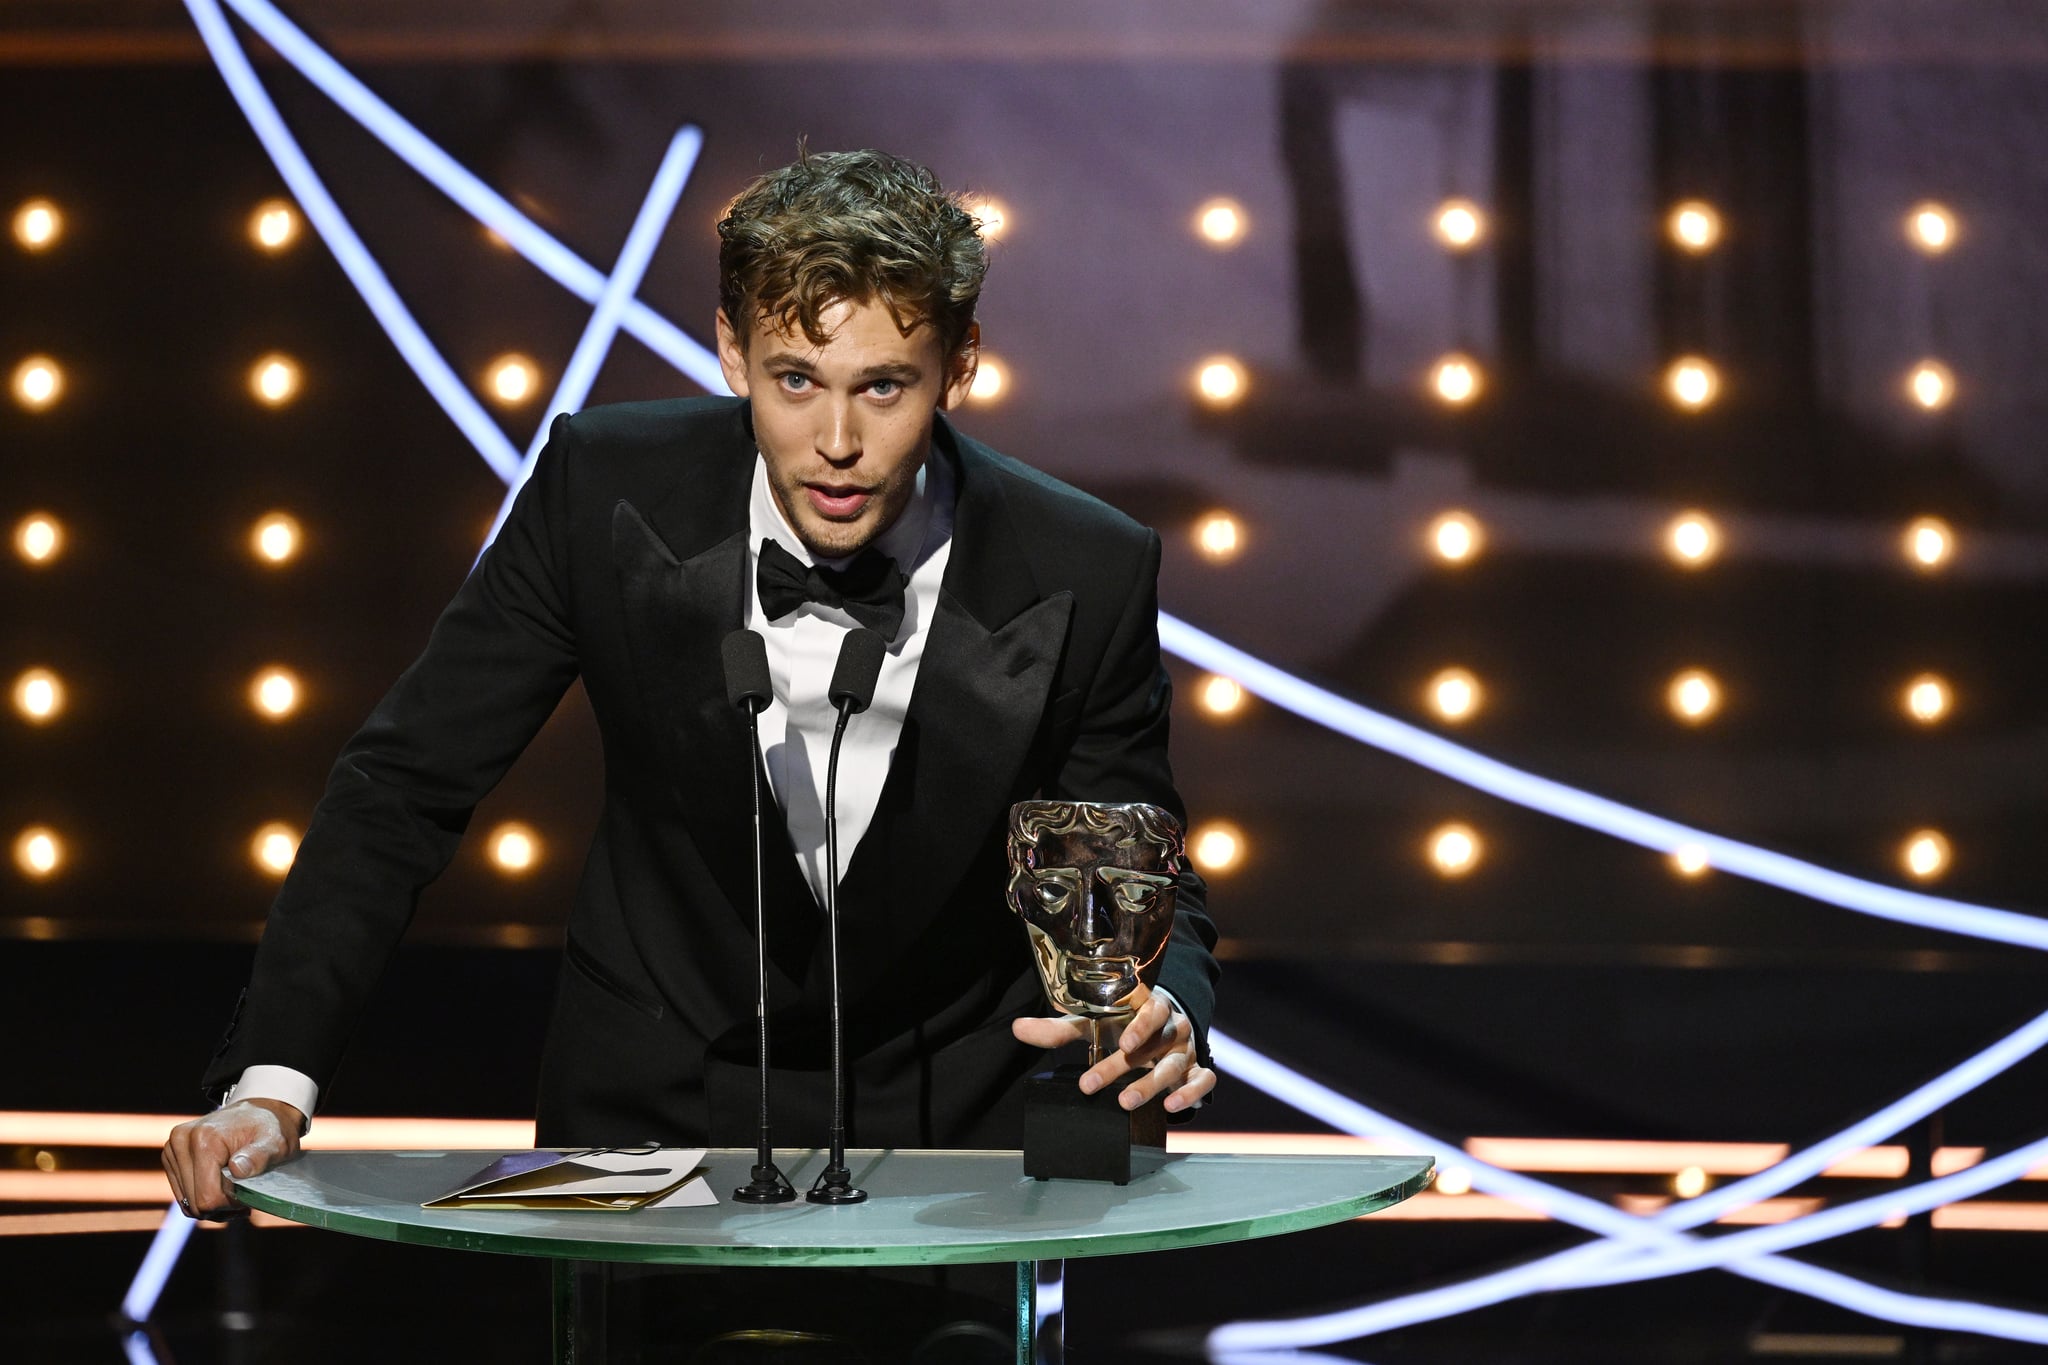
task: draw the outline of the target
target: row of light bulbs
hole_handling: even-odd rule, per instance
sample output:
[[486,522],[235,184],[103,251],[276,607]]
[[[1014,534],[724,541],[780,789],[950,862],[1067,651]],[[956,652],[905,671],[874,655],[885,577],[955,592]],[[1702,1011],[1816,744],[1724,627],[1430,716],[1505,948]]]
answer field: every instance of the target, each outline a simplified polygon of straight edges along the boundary
[[[1427,860],[1438,874],[1450,879],[1465,876],[1478,868],[1486,853],[1483,838],[1472,826],[1461,822],[1448,822],[1434,828],[1423,843]],[[1948,871],[1954,858],[1951,844],[1943,833],[1934,829],[1919,829],[1909,834],[1897,845],[1897,856],[1902,870],[1915,881],[1932,881]],[[1664,855],[1667,868],[1677,875],[1689,879],[1700,878],[1713,869],[1711,855],[1703,845],[1683,844]]]
[[[65,234],[65,217],[58,205],[46,197],[36,197],[21,203],[11,218],[12,232],[17,245],[25,251],[39,253],[56,248]],[[246,232],[251,243],[264,252],[274,254],[282,252],[294,245],[301,235],[302,222],[298,209],[283,199],[268,199],[257,205],[246,219]]]
[[[1682,568],[1697,569],[1714,562],[1724,547],[1724,535],[1718,522],[1707,513],[1689,509],[1673,516],[1664,526],[1658,538],[1666,555]],[[1484,525],[1469,512],[1453,508],[1437,516],[1425,530],[1424,542],[1432,556],[1449,565],[1463,565],[1478,558],[1488,538]],[[1929,516],[1913,519],[1901,534],[1900,551],[1907,563],[1922,571],[1936,571],[1947,565],[1956,554],[1957,536],[1951,525],[1939,518]],[[1193,526],[1193,542],[1204,557],[1221,563],[1233,559],[1245,548],[1247,533],[1238,517],[1220,510],[1199,518]]]
[[[55,722],[66,710],[68,695],[66,684],[58,674],[46,667],[32,667],[17,675],[9,693],[16,713],[30,724],[43,725]],[[251,709],[263,719],[282,722],[299,711],[305,699],[305,687],[297,674],[284,666],[272,665],[252,674],[246,688],[246,700]]]
[[[11,537],[11,543],[17,557],[30,567],[46,567],[57,563],[68,547],[70,536],[65,524],[53,514],[37,510],[16,521]],[[299,521],[286,512],[270,512],[252,523],[247,534],[247,545],[251,556],[261,564],[274,567],[291,563],[301,551],[304,537]]]

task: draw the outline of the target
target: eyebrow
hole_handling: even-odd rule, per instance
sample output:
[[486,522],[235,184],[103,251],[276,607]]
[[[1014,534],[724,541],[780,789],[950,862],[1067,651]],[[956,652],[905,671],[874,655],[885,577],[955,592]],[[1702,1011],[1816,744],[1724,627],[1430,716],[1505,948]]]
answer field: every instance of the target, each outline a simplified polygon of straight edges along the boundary
[[[922,371],[918,366],[904,362],[885,362],[859,370],[853,377],[856,385],[872,382],[877,379],[893,379],[911,386],[922,378]],[[763,358],[763,368],[783,367],[814,375],[817,369],[808,358],[795,352],[778,351]]]

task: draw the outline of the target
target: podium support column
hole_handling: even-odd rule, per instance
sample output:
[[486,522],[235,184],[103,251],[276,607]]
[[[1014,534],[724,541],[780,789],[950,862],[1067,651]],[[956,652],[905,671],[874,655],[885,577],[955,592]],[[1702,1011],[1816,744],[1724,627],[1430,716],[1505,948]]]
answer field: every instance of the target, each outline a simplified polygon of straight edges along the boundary
[[1064,1365],[1064,1260],[1052,1259],[1017,1262],[1018,1306],[1018,1365]]

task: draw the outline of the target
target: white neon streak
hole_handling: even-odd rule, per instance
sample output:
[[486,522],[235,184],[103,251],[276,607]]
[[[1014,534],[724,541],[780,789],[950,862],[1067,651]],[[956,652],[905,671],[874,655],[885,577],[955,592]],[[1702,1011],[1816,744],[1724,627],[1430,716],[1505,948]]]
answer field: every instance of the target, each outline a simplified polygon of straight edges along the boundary
[[1522,770],[1343,698],[1162,613],[1159,620],[1161,647],[1194,664],[1234,680],[1248,690],[1308,720],[1516,804],[1664,853],[1688,843],[1705,849],[1713,867],[1859,913],[1996,942],[2048,950],[2048,919],[1932,896],[1854,877],[1662,818]]
[[135,1330],[126,1334],[123,1340],[124,1354],[131,1365],[159,1365],[158,1358],[155,1353],[147,1332],[142,1330]]
[[128,1322],[143,1323],[150,1318],[182,1250],[196,1225],[195,1221],[187,1218],[174,1202],[158,1230],[122,1301],[121,1310]]
[[687,125],[673,136],[619,256],[563,374],[505,494],[482,547],[486,549],[494,541],[547,440],[552,414],[580,410],[617,336],[623,311],[633,298],[702,148],[702,131]]
[[[587,303],[596,303],[606,283],[606,274],[576,254],[458,162],[373,92],[266,0],[226,0],[229,5],[304,76],[410,166],[547,275]],[[629,303],[622,318],[625,329],[709,393],[728,394],[715,354],[637,299]],[[210,5],[214,0],[187,0]]]
[[518,451],[436,349],[348,221],[284,123],[215,0],[185,0],[189,13],[231,92],[297,200],[404,359],[439,404],[501,478],[512,478],[519,465]]

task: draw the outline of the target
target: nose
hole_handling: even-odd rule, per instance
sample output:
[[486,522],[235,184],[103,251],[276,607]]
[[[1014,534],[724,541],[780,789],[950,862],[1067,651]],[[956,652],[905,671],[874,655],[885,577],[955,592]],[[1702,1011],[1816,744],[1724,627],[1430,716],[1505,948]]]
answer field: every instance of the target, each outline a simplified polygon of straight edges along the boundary
[[848,465],[860,457],[862,446],[857,411],[851,397],[844,395],[835,395],[833,401],[823,409],[823,423],[813,439],[816,453],[835,466]]
[[1113,909],[1113,894],[1092,875],[1088,880],[1076,915],[1075,936],[1080,945],[1091,948],[1097,948],[1112,942],[1116,933],[1116,922]]

